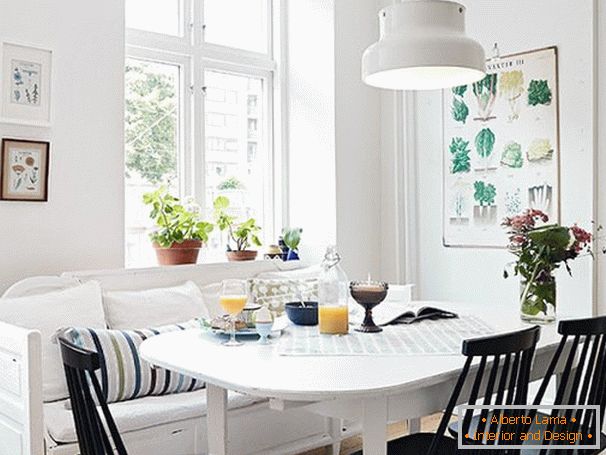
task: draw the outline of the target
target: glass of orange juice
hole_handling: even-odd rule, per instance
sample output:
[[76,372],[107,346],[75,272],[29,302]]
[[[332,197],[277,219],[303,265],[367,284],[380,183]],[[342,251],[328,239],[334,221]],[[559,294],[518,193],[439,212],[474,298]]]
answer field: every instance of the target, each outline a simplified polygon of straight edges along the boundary
[[247,302],[248,298],[246,288],[246,281],[230,279],[222,281],[222,288],[219,300],[221,306],[225,312],[229,314],[230,318],[230,339],[223,344],[226,346],[239,346],[243,344],[236,340],[235,334],[236,330],[235,324],[237,315],[241,313]]

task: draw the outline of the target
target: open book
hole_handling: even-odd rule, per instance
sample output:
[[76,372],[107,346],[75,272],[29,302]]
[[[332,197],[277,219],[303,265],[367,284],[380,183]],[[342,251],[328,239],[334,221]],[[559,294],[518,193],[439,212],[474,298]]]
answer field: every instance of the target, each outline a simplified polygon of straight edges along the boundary
[[457,318],[458,314],[446,310],[421,304],[416,305],[413,303],[404,305],[400,302],[389,301],[385,301],[373,308],[373,318],[376,324],[380,326],[392,324],[408,324],[420,321],[426,319],[443,319]]

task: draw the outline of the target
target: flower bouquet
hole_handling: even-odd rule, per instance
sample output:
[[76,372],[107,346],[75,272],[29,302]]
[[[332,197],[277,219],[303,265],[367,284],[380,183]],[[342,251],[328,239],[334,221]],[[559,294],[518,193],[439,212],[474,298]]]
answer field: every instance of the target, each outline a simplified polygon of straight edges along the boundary
[[[505,218],[502,223],[507,232],[509,239],[508,249],[518,258],[513,264],[514,275],[519,275],[521,279],[520,295],[521,319],[529,322],[548,323],[555,320],[556,306],[556,284],[554,272],[563,263],[570,275],[569,262],[584,253],[591,254],[590,246],[593,235],[576,225],[568,227],[557,224],[549,224],[548,215],[539,210],[529,209],[519,215]],[[506,279],[509,274],[506,269],[504,275]]]

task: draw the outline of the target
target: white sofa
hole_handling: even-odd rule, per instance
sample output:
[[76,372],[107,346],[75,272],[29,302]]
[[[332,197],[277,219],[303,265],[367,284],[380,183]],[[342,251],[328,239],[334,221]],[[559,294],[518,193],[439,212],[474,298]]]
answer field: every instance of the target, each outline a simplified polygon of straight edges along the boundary
[[[39,332],[0,322],[0,455],[75,455],[79,452],[71,412],[64,401],[42,403],[41,337]],[[206,452],[205,389],[192,392],[162,396],[152,396],[111,404],[110,408],[131,455],[198,455]],[[272,411],[265,400],[233,392],[229,398],[229,416],[230,452],[238,455],[253,454],[290,454],[329,444],[337,451],[341,438],[357,430],[353,424],[348,430],[343,428],[347,423],[324,418],[298,409]],[[269,277],[278,273],[292,274],[284,270],[297,268],[298,264],[268,261],[245,263],[213,264],[159,268],[66,273],[59,277],[40,277],[23,280],[6,291],[2,298],[30,296],[79,285],[90,280],[99,281],[102,291],[140,290],[175,285],[190,281],[202,286],[228,278],[245,278],[263,274]]]

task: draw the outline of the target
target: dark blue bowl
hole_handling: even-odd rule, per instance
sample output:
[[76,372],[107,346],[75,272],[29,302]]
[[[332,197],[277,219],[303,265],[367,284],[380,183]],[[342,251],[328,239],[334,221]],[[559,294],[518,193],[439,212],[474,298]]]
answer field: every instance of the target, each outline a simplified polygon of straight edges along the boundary
[[318,303],[311,301],[305,301],[305,307],[302,306],[301,302],[290,302],[285,304],[285,310],[288,317],[295,325],[313,326],[318,324]]

